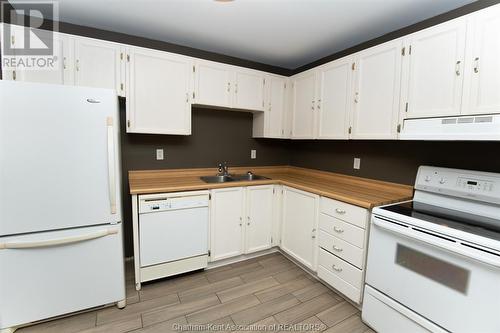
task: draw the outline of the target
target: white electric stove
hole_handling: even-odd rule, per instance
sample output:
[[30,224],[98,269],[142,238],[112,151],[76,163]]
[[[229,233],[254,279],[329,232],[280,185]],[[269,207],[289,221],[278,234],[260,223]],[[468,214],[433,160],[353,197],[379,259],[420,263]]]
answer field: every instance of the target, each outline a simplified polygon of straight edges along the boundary
[[372,215],[365,290],[362,315],[363,320],[379,332],[474,332],[487,333],[500,332],[500,174],[433,167],[420,166],[415,184],[415,194],[412,201],[375,208]]

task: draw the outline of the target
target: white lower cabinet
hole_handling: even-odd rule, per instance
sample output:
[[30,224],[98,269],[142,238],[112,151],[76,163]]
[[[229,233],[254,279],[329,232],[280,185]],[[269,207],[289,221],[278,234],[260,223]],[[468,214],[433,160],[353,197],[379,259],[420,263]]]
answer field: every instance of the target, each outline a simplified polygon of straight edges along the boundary
[[281,244],[281,248],[292,257],[307,267],[314,271],[316,270],[317,244],[317,233],[318,208],[319,196],[314,194],[285,186],[283,188],[282,219],[283,223],[282,227]]
[[368,210],[341,202],[334,200],[322,197],[320,207],[318,276],[320,278],[354,302],[360,304],[362,297],[365,271],[364,270],[364,264],[366,260],[368,234],[366,229],[368,222],[369,214]]
[[211,235],[211,261],[215,261],[240,255],[244,253],[250,253],[267,249],[272,246],[272,239],[274,220],[273,204],[274,202],[274,185],[265,185],[261,186],[238,187],[219,189],[215,189],[211,191],[211,219],[210,223]]

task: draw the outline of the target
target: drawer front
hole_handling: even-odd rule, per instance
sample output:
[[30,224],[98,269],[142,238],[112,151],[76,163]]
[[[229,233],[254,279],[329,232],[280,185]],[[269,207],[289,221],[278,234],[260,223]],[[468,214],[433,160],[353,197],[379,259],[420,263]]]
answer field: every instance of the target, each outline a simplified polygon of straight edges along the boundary
[[361,290],[362,284],[362,271],[354,266],[346,262],[326,251],[320,248],[319,253],[318,264],[323,267],[331,273],[335,275],[357,288]]
[[361,269],[363,268],[363,250],[340,239],[325,232],[320,229],[319,236],[319,243],[320,247],[332,253],[348,262]]
[[365,230],[359,227],[322,213],[320,216],[320,220],[319,225],[320,229],[326,232],[350,243],[360,248],[364,247]]
[[352,205],[339,201],[323,197],[321,197],[320,206],[320,212],[340,219],[346,221],[359,227],[365,229],[366,227],[368,215],[368,210]]
[[360,303],[361,294],[361,290],[353,286],[328,270],[322,266],[318,266],[318,277],[350,299],[354,302],[358,304]]

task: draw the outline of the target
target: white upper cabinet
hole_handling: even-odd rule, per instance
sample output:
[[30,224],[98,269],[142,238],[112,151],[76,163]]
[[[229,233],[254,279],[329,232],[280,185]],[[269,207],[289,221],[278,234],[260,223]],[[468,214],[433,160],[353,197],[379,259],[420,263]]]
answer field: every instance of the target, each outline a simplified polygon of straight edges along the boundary
[[124,91],[125,85],[122,76],[122,71],[124,54],[120,44],[85,38],[77,37],[75,41],[75,85],[102,88],[115,89],[119,95],[124,96]]
[[254,112],[253,117],[253,137],[280,138],[285,137],[284,124],[285,120],[286,94],[286,87],[287,79],[284,77],[273,75],[265,75],[264,94],[264,112]]
[[214,261],[239,255],[243,253],[244,243],[243,244],[244,228],[243,222],[244,206],[244,199],[245,191],[243,187],[235,187],[233,188],[228,188],[212,190],[210,230],[211,236],[211,261]]
[[319,68],[318,73],[318,99],[316,104],[318,119],[318,128],[317,139],[348,139],[349,117],[352,99],[352,85],[353,61],[352,57],[346,57],[332,62]]
[[127,76],[129,85],[127,89],[127,132],[137,133],[172,134],[187,135],[191,134],[191,111],[190,96],[193,74],[192,69],[193,63],[191,58],[169,53],[139,48],[130,48],[128,53]]
[[355,82],[353,94],[353,112],[351,125],[352,129],[352,139],[396,139],[398,122],[401,81],[401,58],[402,40],[396,40],[382,44],[360,52],[356,55],[355,74]]
[[408,51],[406,62],[408,74],[405,75],[404,90],[408,106],[404,105],[405,118],[415,118],[422,117],[456,115],[460,114],[463,79],[464,75],[464,65],[466,30],[466,19],[460,18],[416,33],[408,37],[407,45]]
[[467,41],[467,57],[466,61],[468,65],[466,71],[467,88],[464,91],[464,96],[462,110],[462,114],[493,113],[500,113],[500,6],[494,6],[475,13],[471,18],[470,32]]
[[195,104],[225,107],[232,107],[232,97],[234,90],[234,84],[232,87],[233,75],[233,67],[231,66],[219,63],[200,60],[196,62],[195,73],[195,79],[194,102]]
[[53,41],[54,55],[54,67],[50,69],[32,70],[16,70],[16,80],[23,81],[44,83],[61,84],[72,85],[74,82],[72,58],[73,46],[73,40],[66,35],[38,30],[37,35],[41,42],[47,45]]
[[310,139],[314,138],[315,116],[315,102],[316,98],[315,95],[316,75],[316,71],[307,71],[309,72],[302,73],[292,78],[293,92],[293,109],[292,132],[292,138],[297,139]]
[[264,76],[262,72],[255,71],[242,68],[236,68],[234,75],[234,91],[233,108],[252,110],[257,110],[261,111],[264,110]]
[[285,186],[283,189],[282,218],[283,223],[282,227],[281,242],[281,248],[295,259],[302,263],[307,267],[315,270],[316,265],[317,245],[317,236],[318,204],[319,198],[317,195]]
[[266,185],[264,186],[251,186],[246,188],[246,213],[245,242],[245,253],[249,253],[266,249],[271,248],[271,239],[273,223],[273,206],[274,202],[273,191],[274,185]]

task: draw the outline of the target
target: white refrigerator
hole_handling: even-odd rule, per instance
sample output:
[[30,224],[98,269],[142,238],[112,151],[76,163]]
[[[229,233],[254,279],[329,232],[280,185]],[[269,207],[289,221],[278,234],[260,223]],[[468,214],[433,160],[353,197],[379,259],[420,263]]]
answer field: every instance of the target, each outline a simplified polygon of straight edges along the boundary
[[125,294],[120,187],[118,98],[114,90],[7,81],[0,81],[0,331],[7,332],[20,325],[106,304],[116,303],[120,307],[125,306]]

